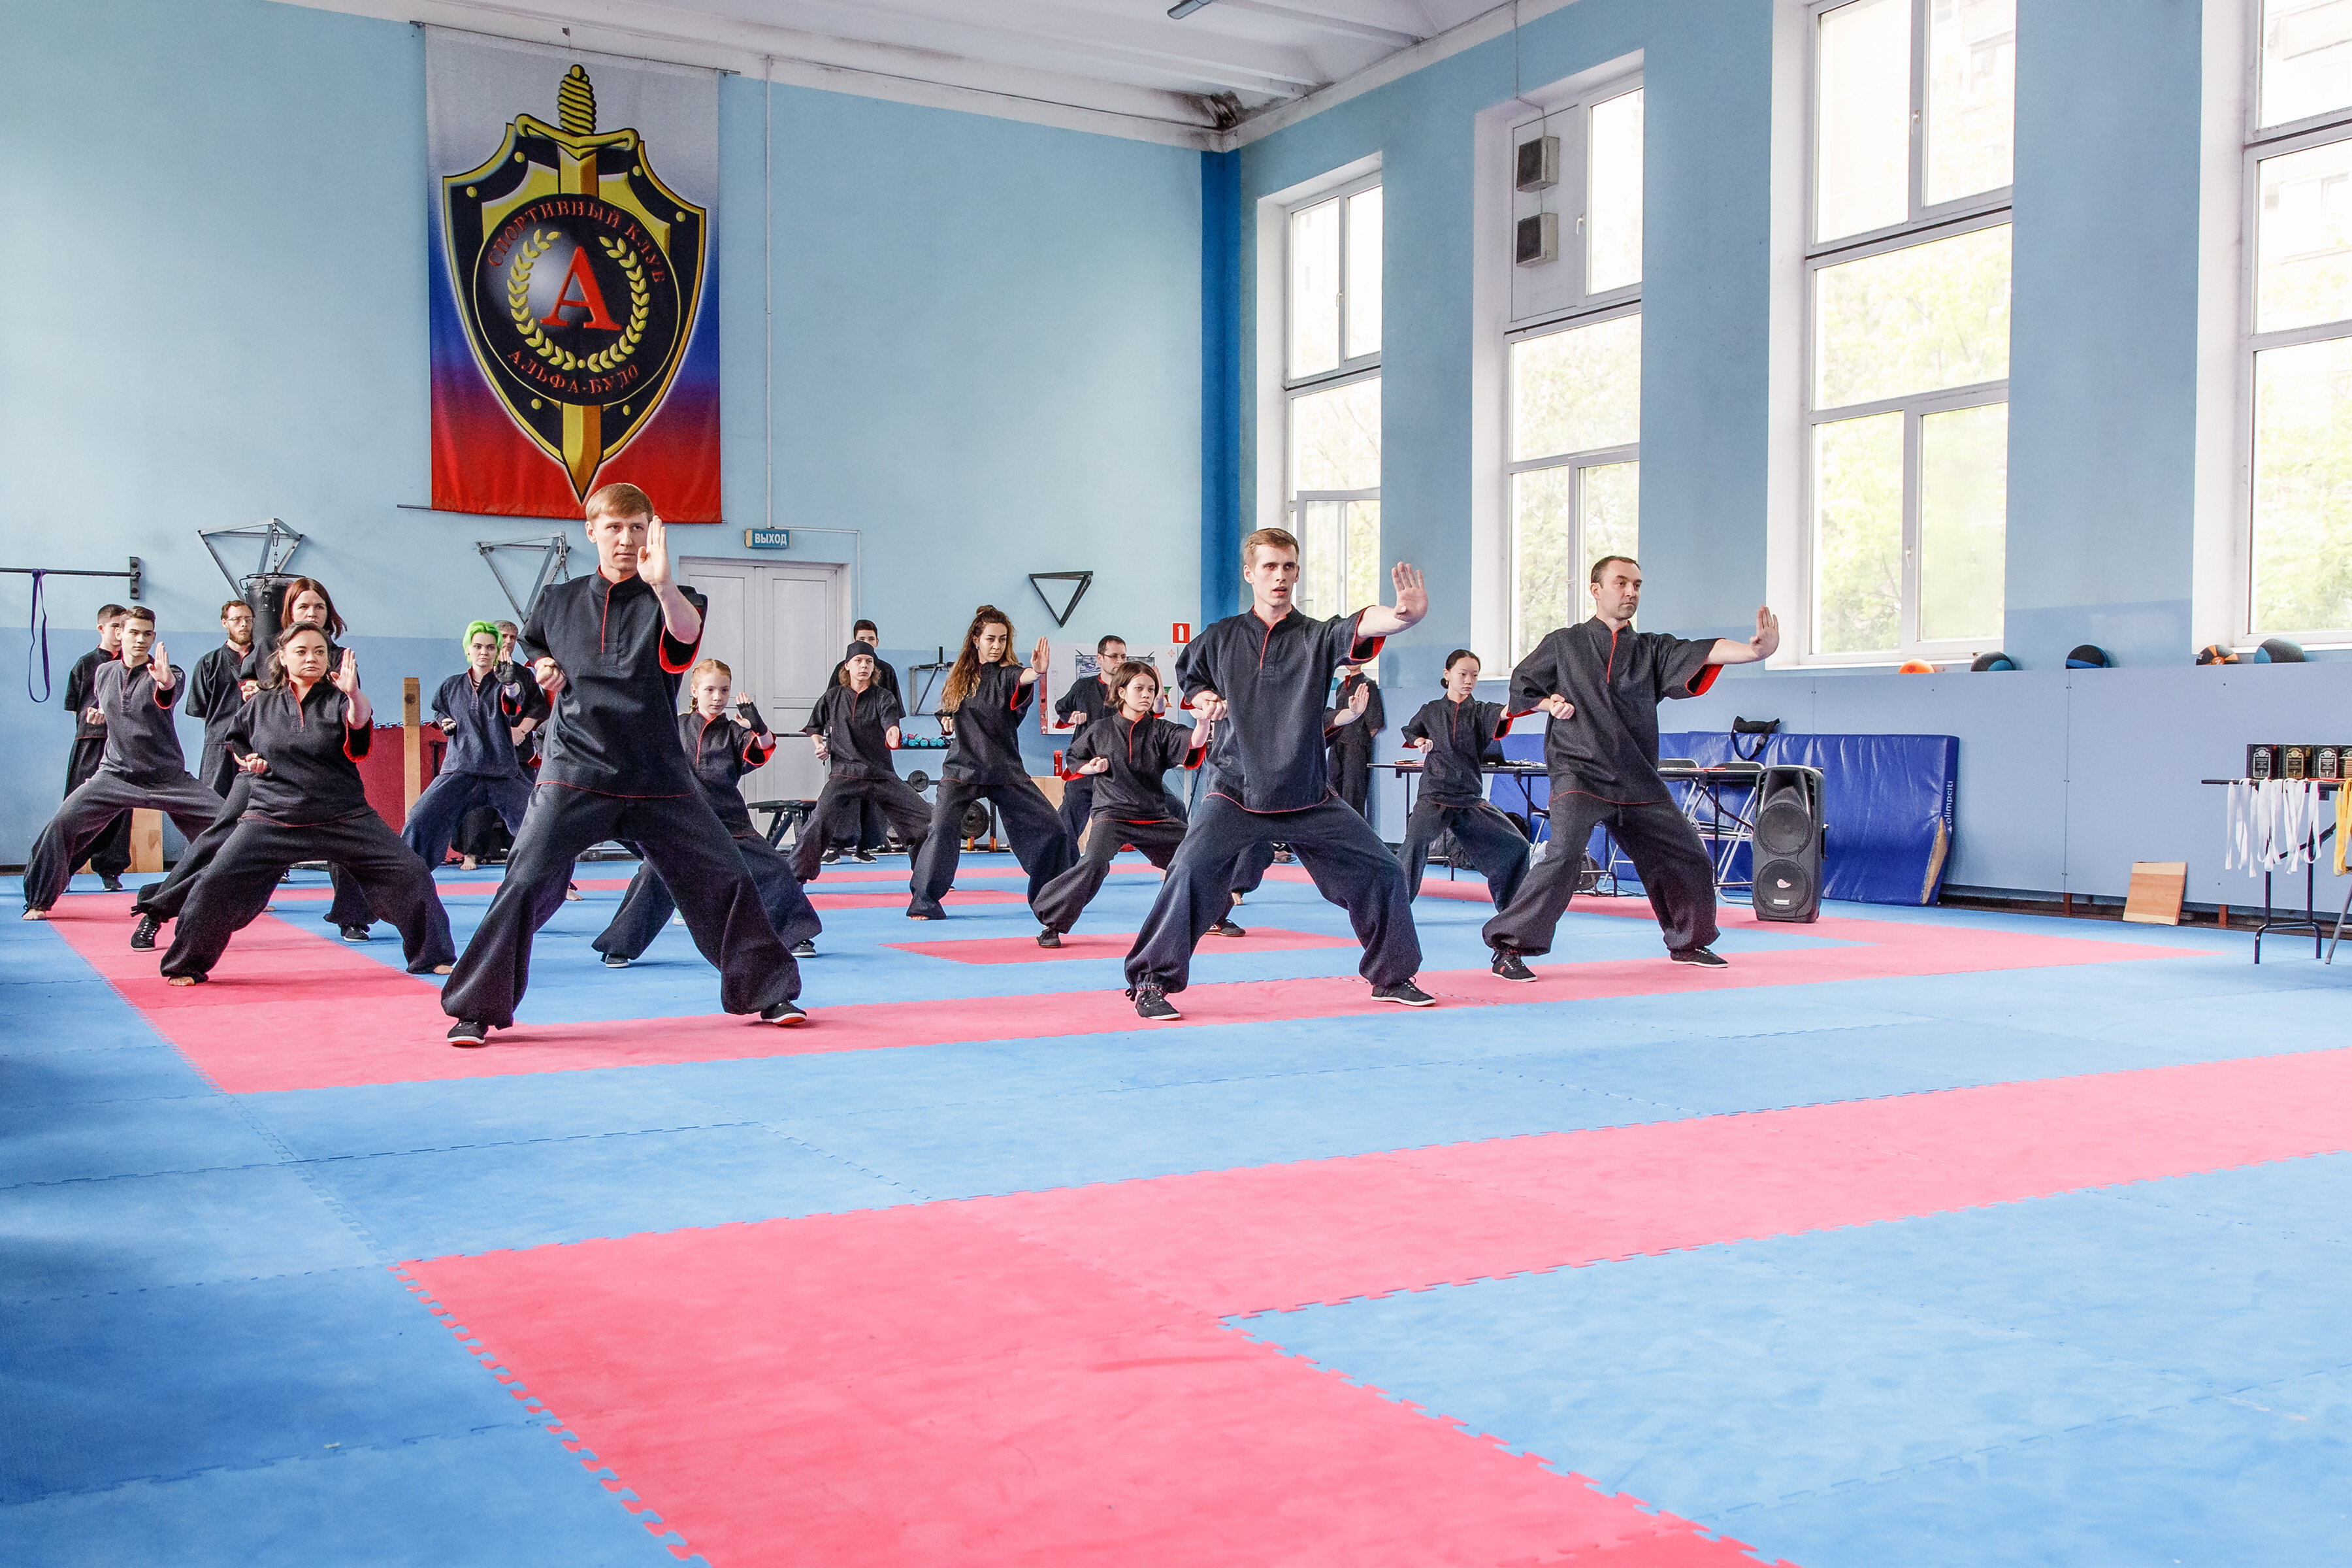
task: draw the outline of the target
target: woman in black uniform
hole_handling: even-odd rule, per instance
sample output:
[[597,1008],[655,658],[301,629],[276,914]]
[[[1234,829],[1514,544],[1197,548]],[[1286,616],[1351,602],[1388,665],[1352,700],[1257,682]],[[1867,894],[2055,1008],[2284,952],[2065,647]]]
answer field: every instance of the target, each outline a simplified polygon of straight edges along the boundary
[[1423,789],[1409,819],[1402,853],[1410,899],[1418,897],[1432,845],[1449,829],[1486,881],[1496,909],[1508,905],[1528,868],[1529,843],[1516,823],[1486,798],[1483,765],[1493,744],[1510,730],[1511,720],[1503,705],[1475,700],[1481,662],[1470,649],[1455,649],[1446,657],[1444,695],[1423,707],[1400,732],[1406,742],[1423,751]]
[[[1121,847],[1131,845],[1164,871],[1184,837],[1185,826],[1162,783],[1167,768],[1197,765],[1213,733],[1207,721],[1188,729],[1154,715],[1160,686],[1153,666],[1129,661],[1115,668],[1108,684],[1116,692],[1117,710],[1087,725],[1065,751],[1065,771],[1091,780],[1094,786],[1083,858],[1031,900],[1042,928],[1037,945],[1055,949],[1101,888]],[[1244,936],[1243,929],[1221,917],[1209,932],[1228,937]]]
[[897,774],[889,753],[900,745],[901,699],[880,678],[884,668],[870,643],[851,642],[831,686],[812,710],[803,731],[814,739],[818,758],[828,764],[829,777],[801,833],[792,868],[803,881],[816,879],[824,857],[840,837],[856,834],[867,809],[878,811],[911,853],[919,853],[930,824],[930,808]]
[[452,836],[467,814],[479,805],[493,807],[510,832],[519,831],[530,802],[530,789],[516,755],[516,726],[546,711],[547,703],[536,682],[512,664],[499,662],[500,634],[492,623],[477,620],[468,625],[464,643],[468,668],[443,682],[432,701],[436,721],[449,740],[440,770],[409,809],[403,836],[429,868],[438,868],[446,858]]
[[1011,620],[991,605],[978,607],[941,693],[940,710],[953,725],[950,747],[942,769],[927,840],[915,864],[908,919],[946,919],[940,899],[952,884],[960,857],[962,818],[971,803],[984,798],[996,805],[1019,864],[1029,875],[1028,896],[1034,902],[1046,884],[1068,868],[1074,848],[1053,807],[1027,773],[1020,751],[1019,726],[1033,700],[1050,651],[1045,638],[1037,640],[1030,665],[1022,667],[1011,655],[1013,633]]
[[[796,960],[815,956],[814,939],[823,925],[786,860],[755,828],[738,784],[743,775],[767,764],[778,742],[750,699],[738,705],[741,721],[725,716],[731,693],[731,668],[718,658],[702,658],[690,672],[691,707],[677,720],[679,737],[701,791],[726,828],[776,932]],[[649,863],[641,863],[612,921],[592,944],[610,968],[625,967],[643,953],[676,910],[676,902],[666,882]]]
[[368,804],[357,764],[373,742],[372,708],[360,685],[355,656],[346,649],[331,677],[327,635],[318,627],[296,625],[278,634],[271,672],[246,705],[227,739],[251,784],[248,807],[197,885],[160,968],[175,986],[204,981],[235,933],[261,913],[283,872],[299,859],[324,859],[347,870],[377,910],[399,928],[410,973],[448,973],[456,955],[446,914],[425,867]]

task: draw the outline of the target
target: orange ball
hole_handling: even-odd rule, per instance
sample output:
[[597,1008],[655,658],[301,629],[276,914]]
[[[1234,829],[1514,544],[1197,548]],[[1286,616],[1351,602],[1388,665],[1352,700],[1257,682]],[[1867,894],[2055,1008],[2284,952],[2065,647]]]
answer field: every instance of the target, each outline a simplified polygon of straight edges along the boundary
[[1898,668],[1898,673],[1910,674],[1937,673],[1937,667],[1931,662],[1919,659],[1911,659],[1904,662]]

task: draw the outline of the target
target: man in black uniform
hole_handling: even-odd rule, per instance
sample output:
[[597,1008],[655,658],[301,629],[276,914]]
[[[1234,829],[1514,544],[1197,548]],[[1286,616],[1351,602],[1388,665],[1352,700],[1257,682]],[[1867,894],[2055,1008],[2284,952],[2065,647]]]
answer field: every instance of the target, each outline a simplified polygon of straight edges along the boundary
[[226,798],[238,772],[236,762],[224,741],[246,699],[238,671],[252,652],[253,613],[244,600],[230,600],[221,606],[220,624],[226,639],[223,646],[205,653],[191,674],[182,710],[204,722],[205,735],[196,778],[215,793]]
[[880,684],[879,672],[888,668],[876,657],[872,646],[859,640],[849,645],[835,682],[813,707],[803,732],[814,738],[818,759],[827,764],[829,776],[803,827],[793,860],[793,874],[803,882],[820,875],[820,855],[862,812],[874,811],[893,827],[912,854],[919,849],[929,828],[931,807],[897,776],[891,754],[900,742],[903,710],[898,696]]
[[[1354,711],[1357,721],[1334,730],[1329,740],[1328,763],[1335,794],[1369,821],[1369,793],[1374,738],[1385,729],[1385,715],[1379,687],[1360,665],[1350,663],[1340,667],[1335,709]],[[1354,700],[1360,692],[1367,695],[1365,702],[1359,706]]]
[[1473,652],[1459,648],[1447,655],[1444,696],[1423,706],[1401,730],[1402,740],[1423,752],[1422,789],[1408,823],[1402,854],[1411,896],[1418,897],[1432,844],[1449,830],[1487,882],[1492,901],[1498,910],[1508,904],[1528,868],[1529,842],[1512,819],[1486,799],[1482,766],[1496,741],[1509,731],[1511,721],[1503,705],[1476,701],[1475,693],[1482,665]]
[[[1122,637],[1108,635],[1097,640],[1096,678],[1076,681],[1054,706],[1056,723],[1073,726],[1081,734],[1093,723],[1118,710],[1119,702],[1110,688],[1113,679],[1127,661],[1127,647]],[[1079,854],[1079,840],[1086,832],[1092,812],[1095,785],[1090,776],[1065,777],[1059,816],[1071,838],[1073,856]],[[1066,754],[1065,773],[1072,772]]]
[[[862,863],[873,863],[888,840],[889,816],[873,798],[861,801],[854,837],[854,857]],[[875,682],[903,708],[903,700],[898,673],[877,651],[874,657]],[[853,626],[852,646],[862,644],[870,648],[879,650],[878,628],[873,621],[861,619]],[[845,824],[835,826],[836,838],[823,845],[822,863],[831,864],[839,858],[840,846],[853,843]],[[848,660],[838,662],[828,689],[844,684]],[[881,763],[892,777],[896,776],[895,760],[885,755]],[[901,842],[911,856],[914,844],[901,834]]]
[[189,839],[202,834],[222,808],[222,799],[186,773],[173,711],[185,687],[181,669],[170,665],[156,635],[152,611],[134,608],[116,623],[121,636],[121,656],[97,666],[91,701],[100,711],[104,748],[101,764],[67,800],[33,846],[23,880],[26,920],[44,920],[69,881],[72,869],[110,824],[139,807],[163,810]]
[[1719,638],[1692,640],[1633,631],[1642,582],[1638,563],[1627,556],[1604,556],[1590,571],[1592,618],[1549,633],[1513,672],[1510,706],[1516,714],[1542,710],[1550,717],[1544,748],[1549,777],[1549,839],[1545,857],[1524,879],[1516,895],[1483,928],[1496,977],[1519,983],[1535,979],[1522,958],[1549,952],[1557,923],[1579,882],[1593,827],[1605,823],[1631,857],[1659,921],[1673,960],[1714,968],[1726,963],[1710,949],[1717,934],[1712,863],[1659,773],[1658,702],[1699,695],[1710,687],[1722,666],[1763,660],[1778,649],[1779,626],[1769,607],[1759,607],[1755,638],[1745,644]]
[[1339,665],[1373,658],[1381,639],[1416,626],[1427,614],[1427,595],[1418,570],[1401,562],[1391,571],[1398,601],[1393,610],[1374,605],[1349,616],[1318,622],[1297,611],[1292,600],[1299,572],[1297,542],[1283,529],[1261,529],[1244,541],[1243,574],[1253,589],[1253,608],[1210,626],[1183,651],[1176,675],[1198,719],[1218,723],[1209,757],[1214,776],[1127,960],[1128,991],[1141,1018],[1164,1021],[1180,1016],[1166,996],[1187,984],[1192,951],[1231,906],[1234,862],[1252,848],[1279,838],[1293,847],[1326,899],[1347,909],[1365,952],[1360,967],[1378,1000],[1419,1006],[1434,1001],[1412,983],[1422,958],[1401,866],[1361,816],[1331,794],[1327,773],[1324,700]]
[[[98,647],[78,658],[68,670],[64,700],[76,715],[76,734],[69,752],[65,795],[69,796],[98,772],[107,748],[104,715],[95,701],[95,677],[100,667],[119,658],[125,607],[110,603],[101,607],[97,616]],[[120,875],[129,868],[131,818],[127,812],[107,826],[91,846],[89,858],[107,891],[121,890]]]
[[801,1025],[799,970],[772,924],[734,844],[706,797],[678,742],[675,704],[680,679],[692,664],[704,624],[700,605],[675,583],[664,525],[641,489],[615,482],[588,497],[585,527],[600,555],[595,574],[546,587],[528,617],[517,647],[556,707],[539,783],[500,886],[442,994],[452,1046],[480,1047],[492,1027],[509,1026],[527,984],[533,934],[562,905],[571,865],[580,853],[607,837],[635,841],[676,897],[698,949],[721,971],[721,1007],[773,1024]]

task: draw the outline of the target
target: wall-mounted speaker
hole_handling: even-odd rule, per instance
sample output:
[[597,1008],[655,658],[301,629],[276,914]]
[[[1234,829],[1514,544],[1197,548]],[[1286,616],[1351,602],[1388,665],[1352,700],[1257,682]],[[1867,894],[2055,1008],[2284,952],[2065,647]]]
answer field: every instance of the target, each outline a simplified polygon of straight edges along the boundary
[[1767,766],[1758,790],[1752,855],[1753,872],[1752,902],[1757,920],[1809,923],[1818,920],[1822,894],[1825,835],[1822,808],[1822,773],[1816,768],[1789,765]]
[[1519,266],[1537,265],[1555,260],[1559,253],[1559,217],[1557,214],[1546,212],[1518,220],[1516,229],[1515,261]]
[[1516,171],[1515,188],[1523,194],[1551,188],[1559,183],[1559,140],[1557,136],[1542,135],[1517,145],[1516,152]]

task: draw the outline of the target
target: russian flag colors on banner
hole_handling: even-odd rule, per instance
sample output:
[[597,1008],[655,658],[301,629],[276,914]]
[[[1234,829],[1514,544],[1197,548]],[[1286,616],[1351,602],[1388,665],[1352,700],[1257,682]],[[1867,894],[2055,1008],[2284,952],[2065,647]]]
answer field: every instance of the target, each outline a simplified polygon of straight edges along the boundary
[[625,479],[642,487],[668,521],[721,521],[719,306],[714,228],[718,184],[717,73],[426,28],[433,506],[439,510],[573,519],[594,487]]

